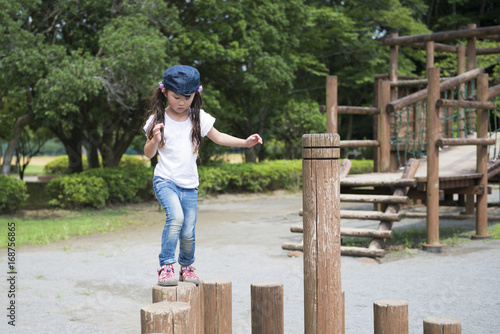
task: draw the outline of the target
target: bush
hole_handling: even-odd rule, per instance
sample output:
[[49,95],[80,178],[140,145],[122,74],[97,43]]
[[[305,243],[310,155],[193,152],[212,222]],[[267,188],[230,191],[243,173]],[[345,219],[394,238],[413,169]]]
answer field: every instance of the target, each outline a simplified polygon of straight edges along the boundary
[[0,175],[0,213],[4,213],[13,212],[19,209],[27,200],[29,196],[27,191],[27,187],[25,182],[5,175]]
[[132,160],[128,160],[132,163],[132,167],[100,168],[87,170],[79,175],[99,177],[105,181],[109,192],[108,202],[115,203],[125,203],[138,202],[143,199],[152,198],[154,194],[152,186],[153,169],[144,167],[144,163],[139,159],[132,157],[134,159],[141,161],[141,167],[133,166],[136,162]]
[[[130,155],[123,155],[120,161],[119,166],[120,167],[143,167],[146,165],[146,162],[143,160],[137,157]],[[147,163],[149,165],[149,160]]]
[[[44,166],[44,171],[49,174],[68,174],[70,173],[69,168],[69,159],[67,155],[63,155],[56,158]],[[82,161],[83,167],[84,169],[88,168],[88,165],[87,158],[84,154],[82,157]]]
[[56,207],[78,209],[85,207],[89,207],[100,208],[104,206],[109,195],[108,188],[105,181],[99,177],[75,174],[52,179],[46,187],[45,191],[51,199],[49,202],[50,205]]
[[204,196],[208,194],[239,192],[250,192],[271,191],[279,189],[299,189],[301,186],[301,179],[302,165],[301,160],[276,160],[256,163],[222,164],[218,166],[199,166],[200,183],[199,192],[200,196]]
[[[64,155],[56,158],[44,166],[44,171],[49,174],[69,174],[69,159],[67,155]],[[133,156],[127,155],[123,155],[118,166],[123,167],[145,167],[145,162],[141,159]],[[83,169],[86,170],[88,169],[88,164],[86,155],[82,155],[82,159]],[[100,162],[101,164],[101,157],[99,157]]]

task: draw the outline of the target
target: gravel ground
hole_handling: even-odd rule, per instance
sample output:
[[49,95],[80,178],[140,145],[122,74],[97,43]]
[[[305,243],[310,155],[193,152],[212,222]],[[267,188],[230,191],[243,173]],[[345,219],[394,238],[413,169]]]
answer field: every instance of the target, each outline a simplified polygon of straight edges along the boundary
[[[159,219],[126,230],[106,234],[75,238],[39,247],[21,247],[17,252],[16,297],[16,327],[8,326],[9,289],[8,274],[0,282],[2,318],[0,333],[140,333],[140,308],[151,303],[151,288],[156,282],[157,255],[163,222]],[[418,251],[386,257],[379,263],[365,259],[342,257],[342,287],[346,296],[346,333],[373,333],[373,303],[384,298],[408,301],[410,333],[423,333],[423,319],[433,316],[451,317],[461,320],[463,333],[497,333],[500,326],[500,240],[470,241],[457,246],[446,246],[441,255]],[[290,232],[289,227],[303,222],[297,213],[302,206],[301,194],[281,194],[273,195],[237,196],[215,201],[205,201],[200,203],[197,231],[197,272],[203,278],[224,278],[232,280],[233,298],[233,334],[251,333],[250,304],[250,283],[267,280],[283,282],[285,297],[285,333],[303,333],[303,257],[288,257],[289,252],[281,249],[281,244],[286,241],[299,241],[301,236]],[[425,226],[425,219],[405,219],[399,224],[404,227],[413,226]],[[449,225],[458,224],[475,229],[474,220],[442,221]],[[8,259],[6,255],[0,257],[0,266],[6,272]],[[367,222],[347,221],[345,226],[366,226]]]

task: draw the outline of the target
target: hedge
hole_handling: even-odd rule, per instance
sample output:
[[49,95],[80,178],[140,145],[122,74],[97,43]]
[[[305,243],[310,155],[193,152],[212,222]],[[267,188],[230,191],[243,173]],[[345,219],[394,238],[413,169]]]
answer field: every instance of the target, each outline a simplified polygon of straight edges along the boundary
[[203,197],[207,195],[221,193],[231,193],[252,192],[271,191],[279,189],[300,189],[302,179],[301,175],[302,171],[302,164],[301,160],[274,160],[269,162],[253,163],[223,164],[216,166],[200,166],[198,170],[200,182],[199,195]]
[[93,176],[102,178],[106,183],[109,193],[107,201],[111,203],[129,203],[138,202],[143,199],[152,198],[154,194],[152,186],[153,169],[145,167],[136,167],[97,168],[84,171],[80,175],[85,176]]
[[[145,166],[130,167],[100,168],[87,170],[81,173],[55,178],[47,186],[46,190],[51,199],[50,204],[54,206],[68,208],[80,208],[88,206],[98,208],[103,206],[107,203],[129,203],[154,198],[152,186],[153,169]],[[274,160],[258,163],[223,164],[208,166],[202,165],[198,167],[200,183],[198,196],[203,197],[210,195],[225,193],[263,192],[281,189],[296,190],[302,189],[302,160]],[[351,173],[372,172],[373,165],[371,161],[354,161]]]
[[109,195],[108,189],[104,179],[99,177],[75,174],[52,179],[45,188],[45,190],[50,199],[49,204],[54,207],[57,207],[75,209],[80,209],[84,207],[89,207],[100,208],[104,206]]
[[[49,174],[69,174],[69,159],[67,155],[63,155],[56,158],[51,161],[44,166],[44,171]],[[133,156],[127,155],[123,155],[119,163],[119,167],[139,167],[145,166],[145,162],[141,159]],[[83,169],[86,170],[88,169],[88,163],[86,155],[82,155],[82,161]],[[98,158],[101,160],[101,157]]]
[[8,213],[13,212],[19,209],[27,200],[29,196],[27,191],[27,187],[25,182],[5,175],[0,175],[0,213]]

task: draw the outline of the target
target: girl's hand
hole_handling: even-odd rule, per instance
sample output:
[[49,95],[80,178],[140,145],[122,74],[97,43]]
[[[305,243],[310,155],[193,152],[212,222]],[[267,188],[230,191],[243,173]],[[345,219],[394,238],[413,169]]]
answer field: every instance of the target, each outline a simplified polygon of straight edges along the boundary
[[164,124],[158,123],[153,129],[153,140],[155,143],[159,143],[161,141],[162,137],[162,129],[164,128]]
[[263,141],[259,134],[254,134],[250,136],[245,140],[245,146],[246,148],[250,148],[256,145],[257,144],[263,144]]

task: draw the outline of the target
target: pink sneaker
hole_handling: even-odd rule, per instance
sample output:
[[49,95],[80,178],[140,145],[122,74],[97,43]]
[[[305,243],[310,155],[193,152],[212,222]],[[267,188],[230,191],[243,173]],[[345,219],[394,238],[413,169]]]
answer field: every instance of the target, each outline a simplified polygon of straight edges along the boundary
[[195,268],[192,266],[189,266],[185,267],[181,267],[181,269],[179,277],[179,281],[194,283],[194,284],[198,285],[200,284],[200,280],[198,276],[194,273]]
[[161,266],[158,270],[158,284],[162,286],[175,286],[177,285],[177,281],[175,277],[174,269],[172,264],[168,264],[168,265]]

